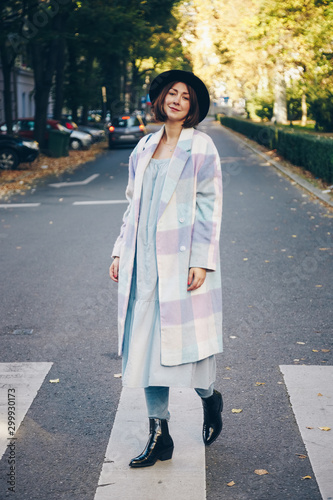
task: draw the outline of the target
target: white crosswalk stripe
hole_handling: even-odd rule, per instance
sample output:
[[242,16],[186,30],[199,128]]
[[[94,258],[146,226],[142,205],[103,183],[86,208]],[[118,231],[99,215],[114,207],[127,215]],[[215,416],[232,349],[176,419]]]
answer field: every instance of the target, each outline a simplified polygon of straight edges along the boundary
[[177,493],[177,498],[191,498],[191,500],[202,500],[206,499],[205,488],[205,448],[201,437],[202,423],[202,407],[200,399],[193,389],[170,389],[170,406],[171,420],[169,426],[170,433],[174,441],[175,448],[172,460],[162,462],[158,461],[154,466],[142,469],[132,469],[128,466],[130,459],[140,454],[146,444],[148,433],[148,421],[143,393],[143,389],[133,389],[123,388],[118,409],[96,493],[95,500],[108,500],[112,498],[118,498],[124,500],[148,500],[152,499],[169,500]]
[[10,440],[14,437],[13,432],[16,433],[23,419],[37,394],[37,393],[53,363],[49,362],[27,362],[25,363],[0,363],[0,460],[3,455]]
[[[301,435],[306,447],[308,454],[323,500],[333,500],[333,366],[325,366],[283,365],[279,367],[283,373],[292,406]],[[321,430],[326,428],[332,429],[331,431]]]

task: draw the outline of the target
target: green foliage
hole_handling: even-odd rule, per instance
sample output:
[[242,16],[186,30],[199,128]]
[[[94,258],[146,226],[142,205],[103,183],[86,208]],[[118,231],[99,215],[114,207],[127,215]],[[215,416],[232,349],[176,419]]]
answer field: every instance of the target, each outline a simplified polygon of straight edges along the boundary
[[243,120],[225,116],[220,118],[221,124],[245,135],[251,139],[271,149],[275,149],[290,162],[307,170],[317,177],[329,183],[333,183],[333,140],[329,138],[325,138],[308,134],[297,133],[276,127],[255,123],[248,120]]
[[273,114],[273,107],[274,103],[273,101],[273,97],[269,95],[265,96],[260,95],[256,94],[250,97],[246,102],[246,110],[250,119],[257,119],[259,118],[264,121],[267,121],[271,119]]

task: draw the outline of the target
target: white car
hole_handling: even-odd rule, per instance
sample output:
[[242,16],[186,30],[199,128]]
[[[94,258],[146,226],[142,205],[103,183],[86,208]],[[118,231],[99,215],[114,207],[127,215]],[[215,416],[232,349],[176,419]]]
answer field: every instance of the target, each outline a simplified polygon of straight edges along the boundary
[[92,143],[92,138],[90,134],[81,131],[75,130],[70,130],[65,127],[61,125],[58,126],[61,127],[61,130],[65,131],[70,134],[70,148],[74,150],[87,149],[89,149]]

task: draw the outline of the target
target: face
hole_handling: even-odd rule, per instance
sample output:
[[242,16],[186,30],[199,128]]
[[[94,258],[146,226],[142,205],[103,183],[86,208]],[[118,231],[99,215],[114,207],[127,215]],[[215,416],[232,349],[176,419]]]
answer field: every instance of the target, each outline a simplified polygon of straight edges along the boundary
[[188,90],[187,85],[182,82],[178,82],[173,85],[168,92],[165,98],[163,108],[166,115],[169,121],[183,122],[187,116],[189,112],[190,108],[190,98]]

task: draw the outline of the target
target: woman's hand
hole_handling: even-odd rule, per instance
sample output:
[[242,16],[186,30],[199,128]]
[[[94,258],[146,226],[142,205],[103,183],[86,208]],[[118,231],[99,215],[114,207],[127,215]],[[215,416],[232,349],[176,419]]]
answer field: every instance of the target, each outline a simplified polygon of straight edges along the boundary
[[191,268],[190,267],[188,278],[188,286],[187,291],[191,291],[197,289],[204,283],[206,275],[206,269],[195,267]]
[[115,257],[109,269],[109,273],[110,277],[113,281],[118,282],[119,266],[119,257]]

